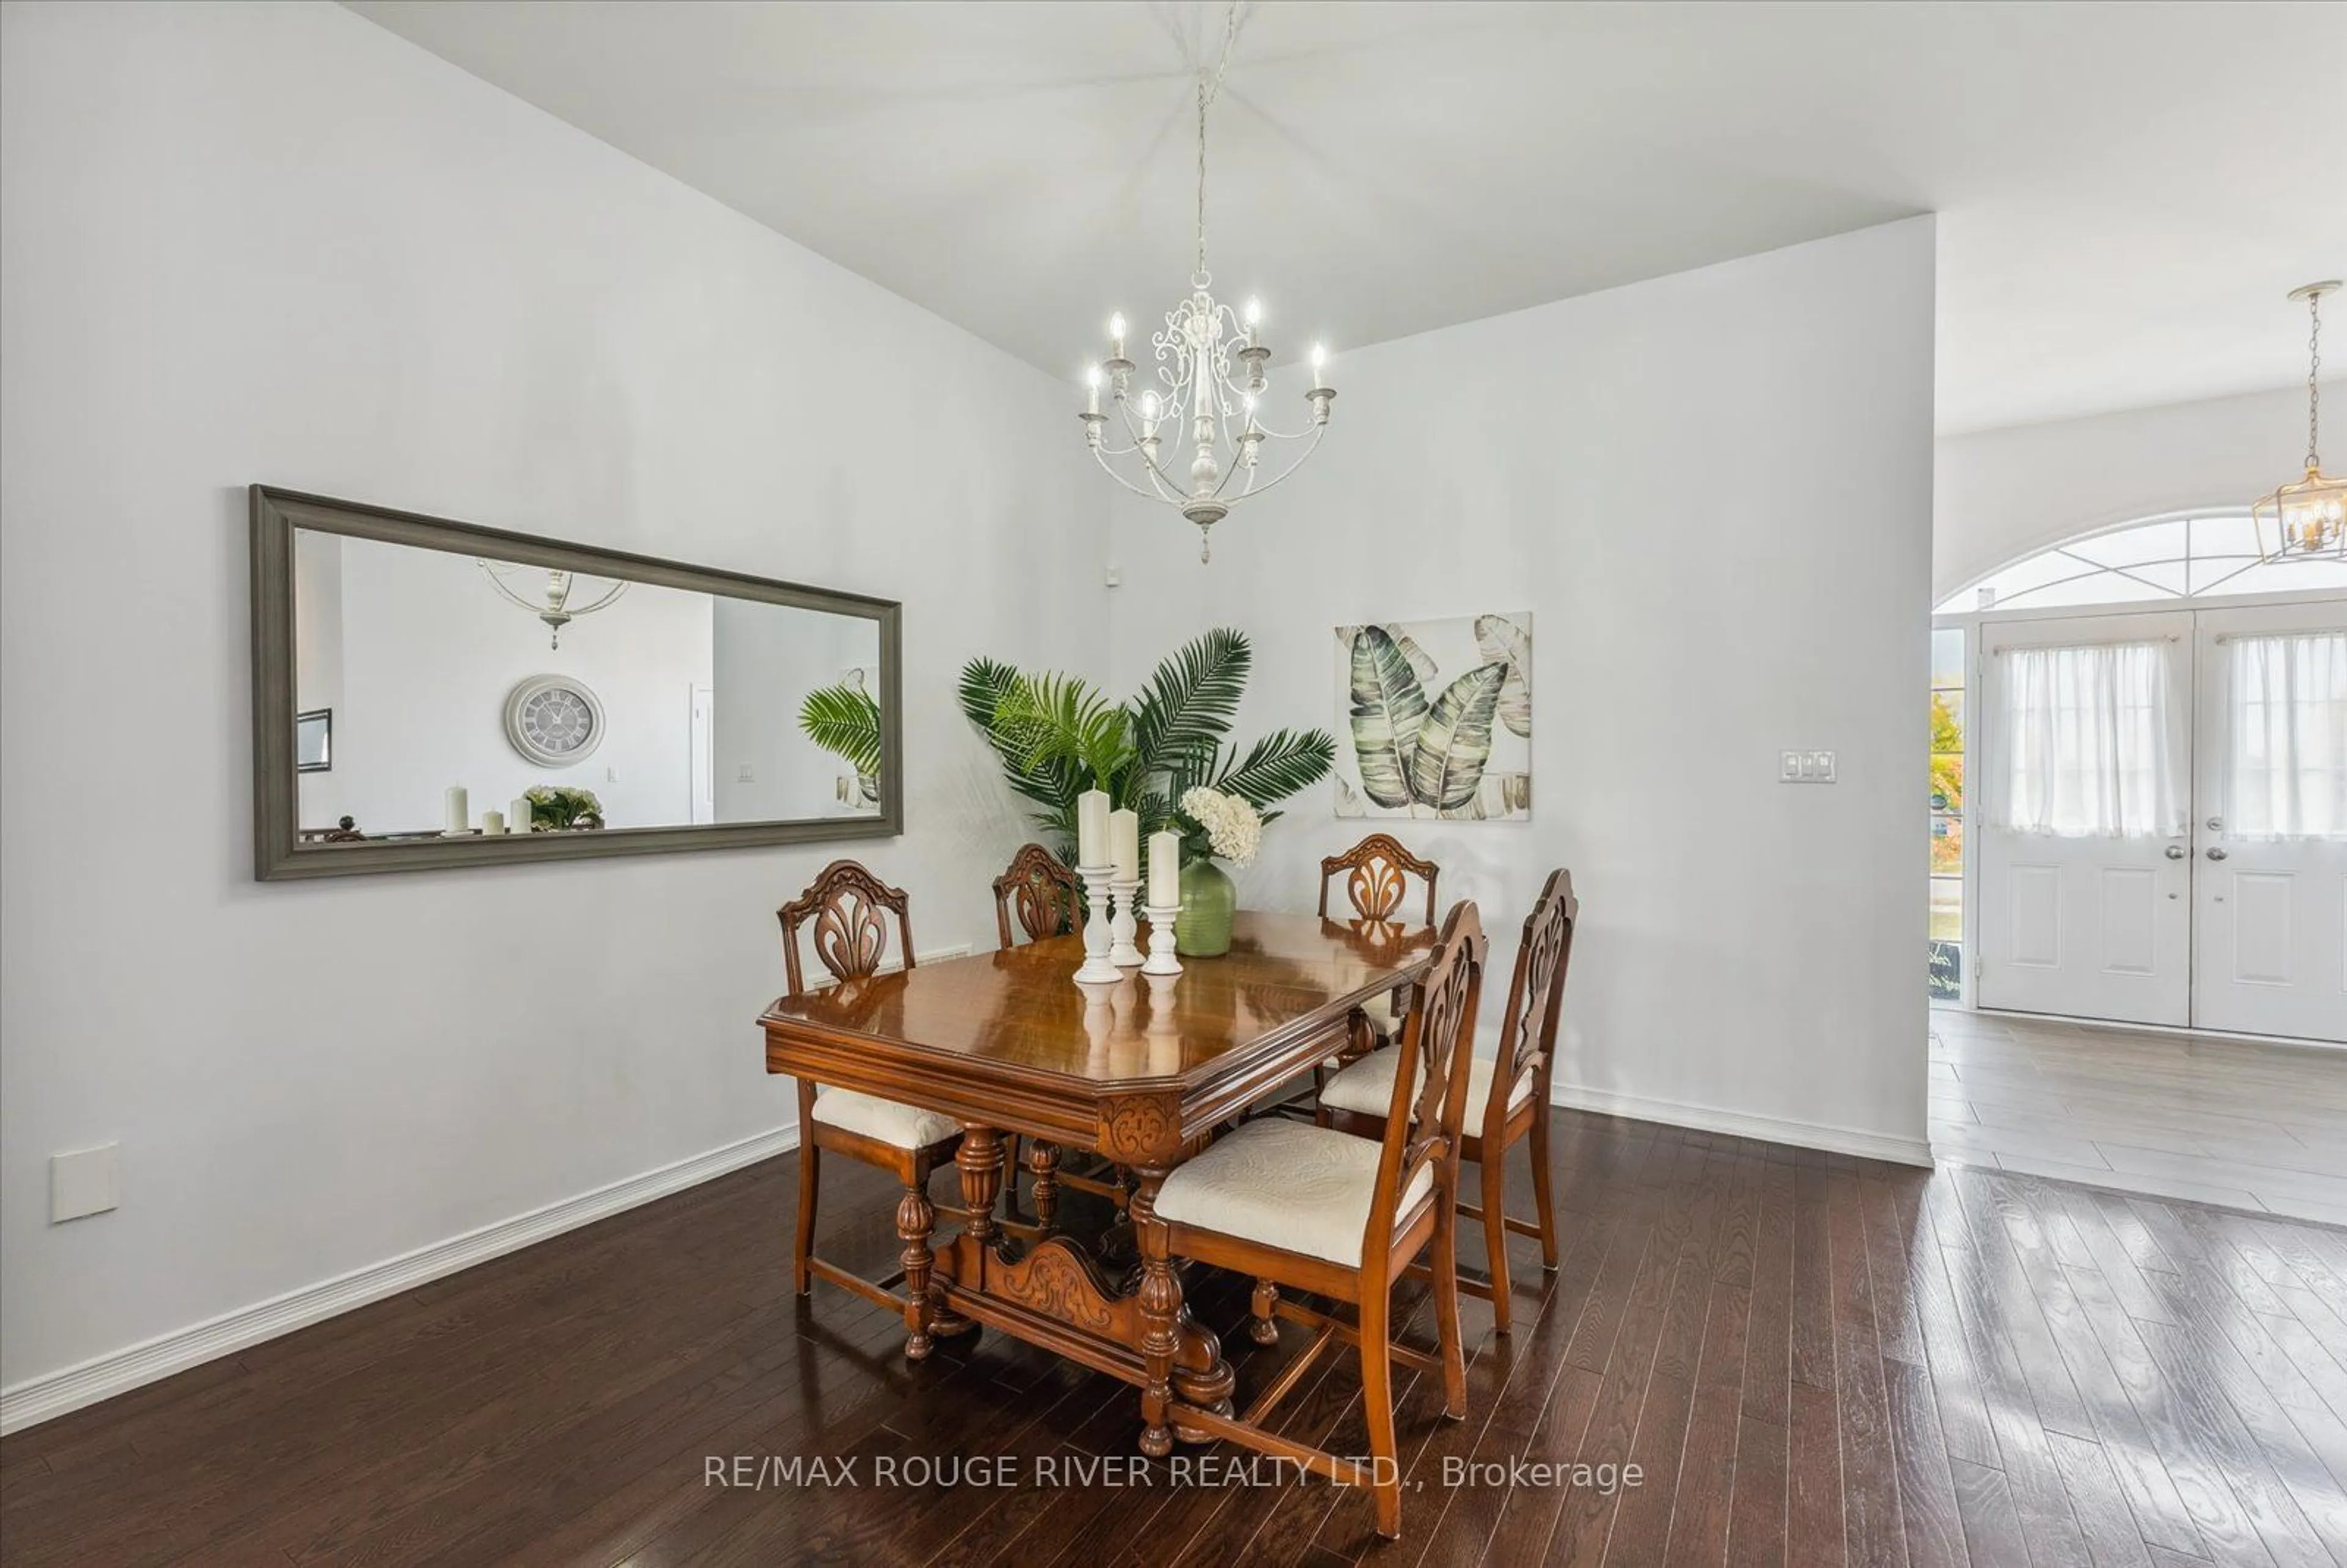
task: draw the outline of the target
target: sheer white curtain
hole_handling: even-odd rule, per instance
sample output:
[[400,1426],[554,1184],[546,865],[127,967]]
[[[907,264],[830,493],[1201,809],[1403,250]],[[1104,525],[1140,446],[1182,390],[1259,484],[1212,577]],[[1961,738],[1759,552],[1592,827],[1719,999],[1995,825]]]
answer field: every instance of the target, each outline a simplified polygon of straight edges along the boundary
[[2185,832],[2184,761],[2173,741],[2170,651],[2164,641],[2061,647],[2008,647],[1997,652],[2004,714],[2004,758],[1995,821],[2015,831],[2077,837],[2174,836]]
[[2347,837],[2347,632],[2239,637],[2229,641],[2229,754],[2227,760],[2227,831],[2243,836],[2270,838]]

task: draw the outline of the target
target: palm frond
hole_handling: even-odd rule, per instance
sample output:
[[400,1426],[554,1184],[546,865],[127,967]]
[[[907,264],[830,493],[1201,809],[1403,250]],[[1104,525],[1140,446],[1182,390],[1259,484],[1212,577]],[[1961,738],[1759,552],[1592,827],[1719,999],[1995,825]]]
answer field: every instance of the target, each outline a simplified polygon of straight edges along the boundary
[[1223,769],[1212,781],[1214,787],[1240,796],[1260,809],[1286,798],[1327,776],[1333,765],[1336,741],[1328,733],[1318,729],[1301,732],[1282,729],[1259,739],[1238,762]]
[[1026,769],[1032,770],[1056,762],[1075,764],[1095,784],[1106,787],[1129,767],[1132,751],[1128,715],[1082,679],[1055,673],[1022,678],[997,705],[992,733]]
[[1144,778],[1162,772],[1196,769],[1200,753],[1211,757],[1226,736],[1243,696],[1251,668],[1251,646],[1244,632],[1223,627],[1201,635],[1160,662],[1142,692],[1132,702],[1133,747],[1138,773]]
[[959,702],[967,717],[979,729],[990,734],[1000,702],[1022,679],[1016,668],[981,656],[971,660],[962,670],[958,684]]
[[799,716],[800,727],[816,745],[846,760],[859,775],[875,776],[880,770],[882,743],[881,717],[877,702],[867,692],[845,684],[814,690],[805,698]]
[[1044,808],[1031,815],[1038,825],[1052,832],[1073,835],[1076,798],[1084,786],[1076,764],[1061,758],[1043,759],[1030,765],[1017,739],[998,730],[997,721],[1004,703],[1026,681],[1016,668],[981,656],[964,666],[958,692],[965,714],[988,740],[1013,792]]

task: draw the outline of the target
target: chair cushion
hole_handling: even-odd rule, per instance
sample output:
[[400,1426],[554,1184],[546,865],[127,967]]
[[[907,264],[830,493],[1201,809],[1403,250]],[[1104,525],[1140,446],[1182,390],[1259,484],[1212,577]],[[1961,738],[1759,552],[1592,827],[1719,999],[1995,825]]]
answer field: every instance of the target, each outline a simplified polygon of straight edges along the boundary
[[[1324,1106],[1357,1113],[1382,1117],[1389,1113],[1399,1050],[1382,1048],[1341,1071],[1326,1082],[1319,1098]],[[1466,1107],[1466,1122],[1469,1132],[1479,1131],[1491,1092],[1496,1065],[1491,1059],[1478,1055],[1471,1060]],[[1533,1076],[1529,1073],[1512,1086],[1508,1106],[1512,1111],[1530,1097],[1533,1088]],[[1419,1083],[1423,1084],[1423,1062],[1419,1069]]]
[[[1382,1144],[1370,1140],[1282,1119],[1267,1118],[1245,1123],[1167,1175],[1155,1199],[1156,1213],[1168,1220],[1351,1266],[1359,1266]],[[1431,1165],[1420,1169],[1403,1196],[1396,1215],[1401,1218],[1433,1188]]]
[[923,1148],[955,1136],[961,1125],[950,1117],[854,1091],[832,1088],[821,1090],[815,1100],[814,1117],[819,1122],[907,1150]]

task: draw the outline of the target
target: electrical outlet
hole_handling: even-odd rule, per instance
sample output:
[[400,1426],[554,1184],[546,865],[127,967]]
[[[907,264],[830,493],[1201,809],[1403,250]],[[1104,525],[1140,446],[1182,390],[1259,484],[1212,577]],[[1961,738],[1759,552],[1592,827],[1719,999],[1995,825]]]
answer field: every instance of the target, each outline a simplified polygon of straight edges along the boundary
[[60,1223],[116,1209],[120,1200],[118,1143],[93,1148],[54,1154],[51,1163],[51,1224]]
[[738,765],[737,773],[737,783],[747,784],[755,782],[754,766],[750,764],[744,763]]
[[1120,568],[1111,565],[1105,570],[1105,586],[1112,589],[1122,586],[1122,575]]

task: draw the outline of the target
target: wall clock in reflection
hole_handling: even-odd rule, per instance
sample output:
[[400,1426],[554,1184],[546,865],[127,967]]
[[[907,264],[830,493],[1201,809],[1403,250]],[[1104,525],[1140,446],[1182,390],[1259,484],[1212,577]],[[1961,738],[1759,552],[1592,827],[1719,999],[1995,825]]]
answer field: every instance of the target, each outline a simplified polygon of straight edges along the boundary
[[559,767],[575,764],[593,753],[603,738],[605,722],[603,707],[591,690],[574,677],[549,674],[532,677],[518,683],[507,697],[504,724],[510,743],[519,753],[540,765]]

